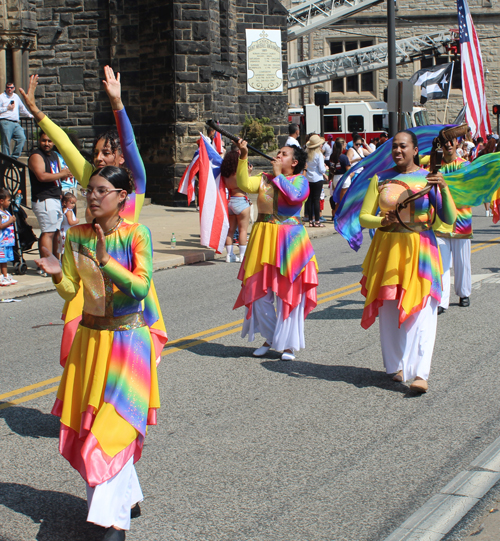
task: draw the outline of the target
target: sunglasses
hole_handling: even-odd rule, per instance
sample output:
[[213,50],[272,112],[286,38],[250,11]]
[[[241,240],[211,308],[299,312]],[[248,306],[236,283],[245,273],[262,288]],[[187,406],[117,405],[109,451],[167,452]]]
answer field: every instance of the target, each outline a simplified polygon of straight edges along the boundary
[[16,87],[14,86],[6,86],[7,89],[13,89]]

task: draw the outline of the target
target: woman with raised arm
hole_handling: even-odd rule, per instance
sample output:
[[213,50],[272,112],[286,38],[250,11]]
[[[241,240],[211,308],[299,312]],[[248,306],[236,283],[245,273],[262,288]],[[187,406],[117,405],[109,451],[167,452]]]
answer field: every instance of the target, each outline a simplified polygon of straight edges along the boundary
[[68,230],[61,268],[57,259],[47,250],[37,264],[52,277],[58,293],[69,302],[82,288],[84,297],[83,314],[67,359],[52,413],[61,417],[59,451],[81,475],[87,483],[88,521],[107,528],[104,541],[123,541],[130,526],[131,515],[139,512],[138,503],[143,497],[134,466],[142,453],[147,424],[156,424],[156,410],[160,407],[156,363],[155,342],[149,327],[162,316],[150,301],[152,277],[152,245],[150,233],[145,226],[124,221],[120,214],[134,188],[133,180],[126,169],[106,165],[92,174],[85,193],[94,222],[75,226]]
[[[47,117],[36,105],[35,93],[38,82],[38,75],[31,75],[28,93],[19,88],[27,106],[44,132],[49,136],[57,147],[74,177],[85,189],[91,176],[96,169],[109,165],[128,168],[131,172],[137,190],[128,196],[125,206],[120,210],[120,216],[132,223],[138,222],[144,200],[146,187],[146,172],[136,142],[132,126],[125,110],[121,97],[120,74],[115,75],[111,67],[105,66],[104,70],[105,78],[103,83],[113,111],[118,131],[110,130],[97,137],[94,146],[94,164],[89,163],[74,145],[66,133]],[[61,364],[64,365],[82,314],[83,297],[81,291],[70,303],[66,303],[63,312],[65,324],[61,348]],[[157,344],[156,349],[160,352],[166,340],[166,331],[162,318],[151,328]],[[152,296],[156,300],[156,292],[152,283]]]
[[[383,361],[388,374],[394,374],[393,380],[400,382],[415,379],[409,388],[416,392],[426,392],[437,327],[437,307],[441,298],[441,281],[442,267],[436,238],[432,228],[432,219],[435,212],[444,223],[453,224],[456,218],[456,209],[448,187],[441,173],[430,174],[419,166],[418,140],[412,131],[401,131],[394,136],[392,147],[392,156],[396,166],[376,174],[372,178],[362,206],[359,219],[363,228],[377,229],[363,264],[362,293],[366,298],[361,324],[364,329],[372,326],[378,314]],[[428,184],[436,185],[437,189],[413,201],[401,213],[399,221],[396,211],[397,205],[423,189]]]
[[[242,287],[234,308],[246,306],[246,314],[243,326],[242,337],[248,335],[248,341],[254,341],[256,332],[265,338],[264,345],[253,352],[254,357],[262,357],[272,348],[282,352],[281,361],[295,360],[294,352],[305,347],[304,332],[304,321],[310,311],[316,306],[317,264],[315,255],[307,233],[300,219],[301,208],[309,193],[308,181],[302,173],[307,159],[306,153],[298,146],[284,146],[273,161],[273,173],[248,177],[247,142],[240,139],[238,143],[241,152],[236,175],[238,187],[246,193],[257,193],[258,218],[253,226],[244,259],[238,277],[242,282]],[[276,310],[273,302],[276,294]]]

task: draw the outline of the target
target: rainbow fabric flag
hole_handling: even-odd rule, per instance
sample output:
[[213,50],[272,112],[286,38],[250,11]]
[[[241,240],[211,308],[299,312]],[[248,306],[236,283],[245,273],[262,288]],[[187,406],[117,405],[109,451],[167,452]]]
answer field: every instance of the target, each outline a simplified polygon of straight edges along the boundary
[[[351,185],[340,203],[335,216],[335,228],[348,242],[351,248],[357,251],[360,247],[363,239],[362,228],[359,222],[359,215],[371,178],[377,173],[395,166],[392,157],[392,137],[374,152],[362,160],[348,171],[338,184],[333,195],[334,200],[338,202],[344,180],[353,172],[362,169],[360,173],[354,177]],[[493,194],[500,185],[500,153],[495,153],[482,156],[466,167],[444,175],[456,204],[460,206],[476,206],[483,202],[489,201]],[[432,148],[432,142],[442,129],[452,125],[429,125],[409,129],[417,135],[420,156],[429,155]]]

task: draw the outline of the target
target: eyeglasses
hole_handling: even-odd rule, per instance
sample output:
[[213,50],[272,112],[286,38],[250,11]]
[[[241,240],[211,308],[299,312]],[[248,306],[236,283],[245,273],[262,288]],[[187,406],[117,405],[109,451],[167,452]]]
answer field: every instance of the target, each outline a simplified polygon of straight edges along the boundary
[[111,189],[104,187],[96,187],[98,188],[93,188],[81,189],[80,191],[83,197],[90,197],[93,193],[97,199],[101,199],[105,197],[107,195],[112,192],[120,192],[124,190],[120,189]]

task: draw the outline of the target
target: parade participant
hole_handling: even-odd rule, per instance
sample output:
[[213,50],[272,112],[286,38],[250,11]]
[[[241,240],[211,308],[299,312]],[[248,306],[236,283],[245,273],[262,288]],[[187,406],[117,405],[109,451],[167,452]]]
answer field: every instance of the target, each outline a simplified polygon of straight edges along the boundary
[[[227,152],[221,165],[221,174],[224,180],[225,185],[229,192],[228,212],[229,218],[229,228],[226,241],[226,262],[237,262],[243,260],[247,246],[247,232],[250,221],[250,202],[247,194],[238,187],[236,179],[236,174],[239,157],[239,151],[232,150]],[[237,227],[238,229],[239,259],[233,252],[233,237]]]
[[52,277],[58,293],[67,301],[73,299],[82,285],[84,293],[83,316],[69,354],[52,413],[61,418],[60,452],[81,475],[86,482],[89,511],[87,520],[108,529],[104,539],[116,541],[125,539],[125,531],[130,528],[131,508],[143,499],[134,464],[141,456],[147,424],[156,424],[156,409],[160,407],[156,365],[155,345],[149,327],[159,317],[148,310],[147,302],[152,276],[152,244],[149,230],[143,225],[126,223],[119,214],[134,186],[127,170],[107,165],[93,174],[85,191],[90,210],[94,219],[93,223],[75,226],[68,231],[61,269],[59,262],[47,249],[37,264]]
[[306,175],[309,185],[309,195],[305,207],[305,212],[309,218],[309,227],[325,227],[320,220],[320,199],[323,186],[324,177],[326,170],[322,148],[326,140],[313,133],[306,144],[307,154],[307,166]]
[[[245,306],[246,312],[243,326],[242,337],[248,336],[249,341],[253,341],[257,332],[265,338],[264,345],[253,352],[254,356],[261,357],[272,348],[282,352],[281,360],[295,360],[294,352],[305,347],[304,332],[304,321],[310,311],[316,306],[317,264],[313,249],[300,217],[301,204],[308,196],[309,188],[307,180],[302,174],[306,161],[306,153],[297,146],[284,146],[278,153],[277,158],[273,160],[273,173],[249,177],[247,167],[247,142],[240,139],[238,145],[241,151],[237,172],[238,187],[247,193],[257,193],[258,219],[253,225],[247,250],[238,277],[242,282],[242,287],[234,308]],[[278,297],[275,311],[274,294]]]
[[[437,238],[441,256],[443,269],[442,282],[442,295],[438,310],[438,316],[448,309],[450,300],[450,271],[453,259],[455,293],[460,297],[459,306],[467,308],[470,304],[470,298],[472,284],[471,271],[472,210],[469,206],[457,206],[457,217],[453,225],[448,225],[442,222],[438,217],[433,227]],[[445,174],[458,170],[470,163],[456,154],[459,144],[456,137],[443,144],[443,154],[441,168],[441,173]]]
[[60,231],[58,253],[63,255],[65,242],[67,232],[69,228],[79,223],[79,220],[76,216],[76,211],[77,199],[75,195],[71,192],[66,192],[63,196],[62,200],[63,218]]
[[[95,169],[108,165],[128,168],[131,172],[136,187],[135,192],[129,195],[124,207],[120,210],[120,214],[124,219],[133,223],[138,221],[144,200],[146,185],[146,171],[135,140],[133,129],[125,110],[121,97],[120,74],[115,75],[111,67],[104,66],[105,79],[103,83],[113,111],[118,131],[110,130],[97,137],[94,147],[94,164],[87,162],[67,134],[47,117],[36,105],[35,92],[38,82],[38,75],[31,75],[28,93],[20,90],[26,104],[43,130],[48,134],[57,147],[75,178],[85,188]],[[63,367],[82,314],[83,297],[80,288],[80,294],[71,302],[66,304],[63,311],[65,324],[61,349],[61,363]],[[166,331],[162,318],[153,326],[152,331],[157,341],[157,350],[161,351],[162,346],[166,341]],[[156,303],[156,294],[152,283],[151,288]]]
[[[366,298],[361,324],[366,329],[372,325],[378,314],[383,361],[388,374],[395,374],[394,381],[414,380],[409,388],[417,392],[426,392],[437,326],[437,306],[441,297],[441,267],[437,241],[431,226],[432,205],[444,223],[454,224],[456,216],[455,205],[441,173],[430,174],[418,166],[418,144],[416,136],[411,131],[401,131],[394,137],[392,145],[392,156],[395,166],[373,176],[362,205],[359,221],[363,227],[377,229],[363,264],[362,293]],[[395,210],[396,204],[424,188],[428,183],[437,185],[439,189],[414,201],[401,215],[401,219],[408,229],[399,223]]]

